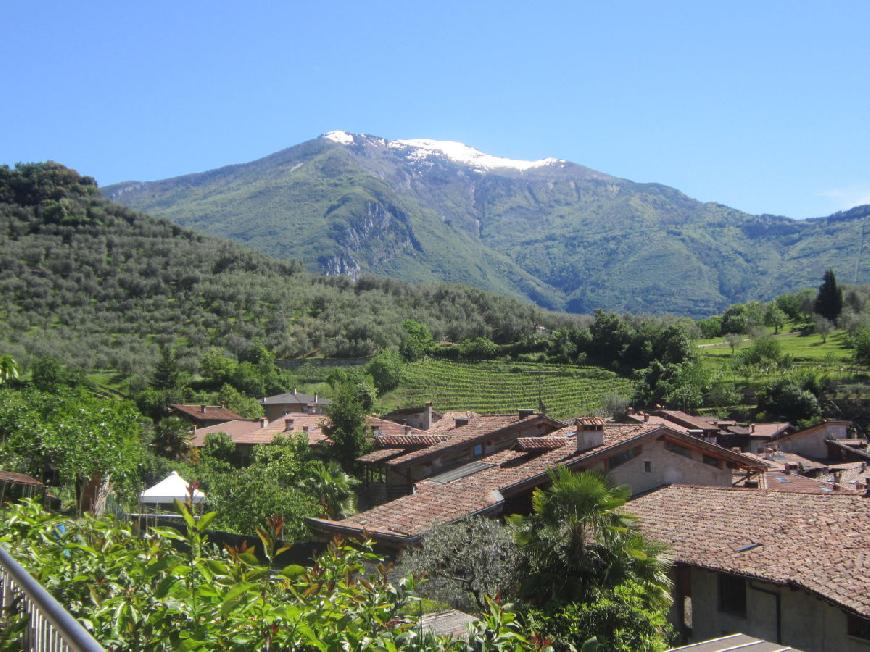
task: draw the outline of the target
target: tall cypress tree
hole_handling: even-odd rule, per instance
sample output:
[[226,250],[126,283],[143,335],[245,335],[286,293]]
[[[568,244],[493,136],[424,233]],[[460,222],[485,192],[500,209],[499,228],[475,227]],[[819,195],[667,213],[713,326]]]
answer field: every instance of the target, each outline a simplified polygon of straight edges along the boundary
[[842,289],[837,286],[835,275],[832,269],[828,269],[825,273],[823,282],[820,286],[814,307],[815,312],[831,321],[835,321],[842,311],[843,303]]

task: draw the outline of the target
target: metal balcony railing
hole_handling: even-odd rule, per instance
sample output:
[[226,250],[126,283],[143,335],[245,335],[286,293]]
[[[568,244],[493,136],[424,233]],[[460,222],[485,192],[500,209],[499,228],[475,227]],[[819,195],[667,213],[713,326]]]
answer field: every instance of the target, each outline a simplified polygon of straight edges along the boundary
[[17,614],[24,615],[27,619],[27,625],[21,633],[21,649],[34,652],[105,652],[99,643],[12,557],[4,547],[0,545],[0,603],[2,610],[0,617],[3,623],[9,623]]

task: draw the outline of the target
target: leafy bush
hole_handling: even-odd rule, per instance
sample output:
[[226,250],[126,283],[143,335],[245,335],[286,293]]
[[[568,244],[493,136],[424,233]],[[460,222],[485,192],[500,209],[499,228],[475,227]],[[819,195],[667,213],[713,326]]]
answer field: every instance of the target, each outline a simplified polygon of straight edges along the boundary
[[801,388],[793,379],[781,379],[766,386],[758,395],[758,409],[763,412],[767,418],[781,418],[792,423],[796,423],[816,418],[820,415],[820,408],[817,398],[811,392]]
[[[108,649],[163,650],[247,650],[258,649],[303,650],[515,650],[526,649],[512,614],[495,604],[485,621],[475,628],[472,643],[422,635],[414,618],[405,614],[418,612],[413,580],[407,577],[391,584],[386,568],[368,545],[352,546],[334,542],[311,568],[291,564],[276,573],[258,562],[250,550],[230,548],[220,553],[210,546],[204,531],[217,516],[213,511],[197,520],[181,505],[188,534],[156,527],[139,534],[128,525],[108,518],[72,520],[44,512],[34,501],[10,506],[0,524],[0,538],[14,556]],[[269,560],[283,551],[274,544],[284,529],[279,519],[271,519],[267,527],[258,530]]]
[[366,370],[372,377],[379,395],[396,388],[401,381],[403,362],[402,357],[396,349],[385,349],[372,359],[366,366]]

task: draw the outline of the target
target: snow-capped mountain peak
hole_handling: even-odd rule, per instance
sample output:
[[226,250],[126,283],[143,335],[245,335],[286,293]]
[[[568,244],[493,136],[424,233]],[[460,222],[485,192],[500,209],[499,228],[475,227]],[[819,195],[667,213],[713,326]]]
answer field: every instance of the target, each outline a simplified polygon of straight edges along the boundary
[[324,138],[340,144],[349,145],[354,143],[354,135],[348,132],[339,130],[333,130],[323,135]]
[[[564,166],[565,161],[554,158],[548,158],[537,160],[520,160],[490,155],[457,141],[426,139],[406,139],[387,141],[378,139],[380,147],[385,144],[388,148],[397,150],[411,161],[424,161],[433,157],[442,157],[454,162],[466,165],[480,171],[496,169],[511,169],[522,171],[541,167],[557,165]],[[355,143],[355,136],[348,132],[336,130],[325,133],[322,137],[345,146]]]
[[547,158],[539,160],[522,160],[512,159],[490,155],[457,141],[446,141],[427,139],[407,139],[390,141],[388,147],[396,149],[404,149],[409,159],[423,160],[433,156],[443,156],[454,162],[465,164],[475,168],[484,170],[502,168],[508,168],[523,171],[534,168],[565,163],[555,158]]

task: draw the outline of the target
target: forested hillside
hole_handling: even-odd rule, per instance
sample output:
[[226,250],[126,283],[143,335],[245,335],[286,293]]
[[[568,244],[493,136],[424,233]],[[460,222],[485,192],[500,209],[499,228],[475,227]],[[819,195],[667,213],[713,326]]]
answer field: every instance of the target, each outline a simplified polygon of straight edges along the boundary
[[533,332],[538,325],[556,326],[567,319],[517,301],[458,286],[440,285],[414,286],[390,280],[327,278],[305,272],[297,262],[278,262],[236,244],[201,235],[110,202],[100,194],[94,181],[54,162],[0,168],[0,349],[24,363],[36,356],[52,355],[85,369],[110,368],[126,373],[147,371],[161,342],[175,347],[180,359],[196,356],[209,346],[219,346],[235,353],[257,340],[282,358],[314,354],[329,356],[365,356],[400,341],[403,320],[413,318],[428,325],[435,337],[456,340],[483,335],[508,343]]
[[784,292],[814,285],[826,269],[833,268],[841,280],[854,283],[870,282],[867,244],[870,205],[817,219],[797,220],[775,215],[752,215],[717,203],[696,201],[675,189],[656,183],[638,183],[560,160],[518,161],[488,155],[461,144],[447,141],[391,141],[368,135],[333,132],[249,163],[148,183],[128,182],[104,188],[105,193],[117,201],[199,231],[238,240],[278,258],[301,259],[308,270],[329,274],[373,274],[406,280],[459,282],[533,301],[544,307],[589,314],[595,309],[705,317],[738,302],[771,299]]

